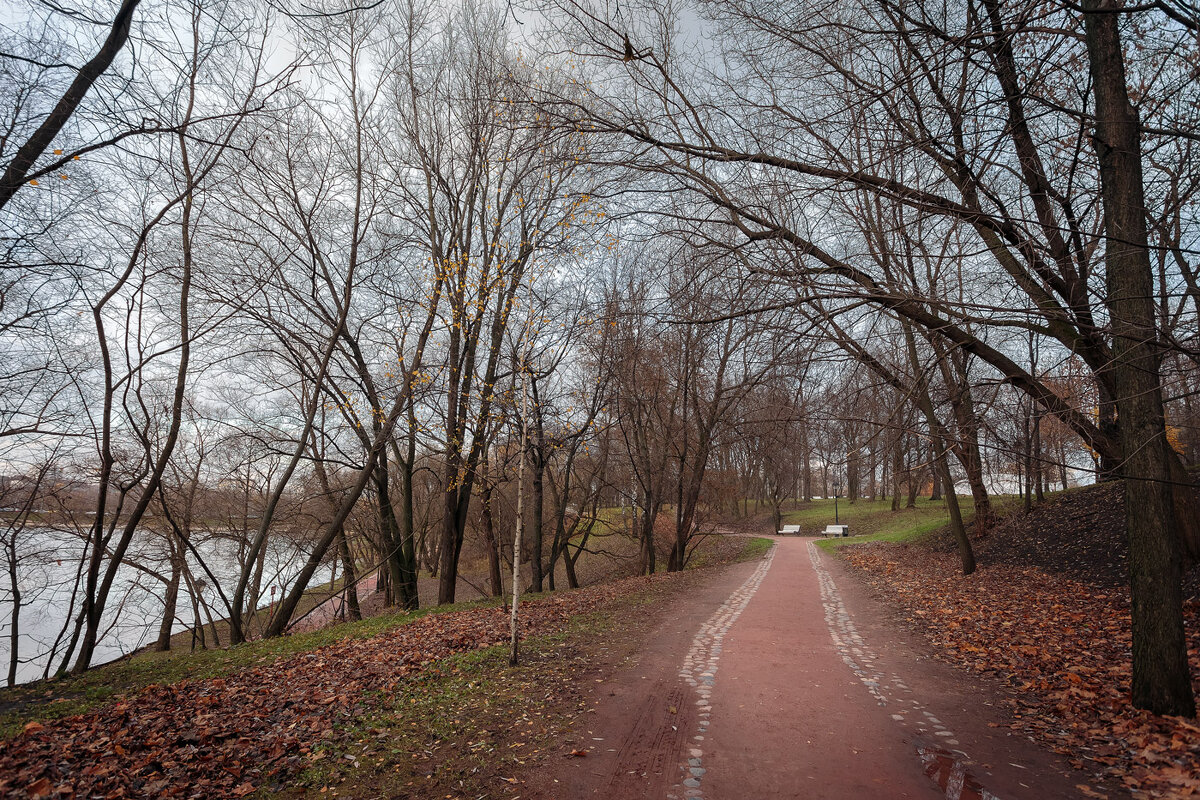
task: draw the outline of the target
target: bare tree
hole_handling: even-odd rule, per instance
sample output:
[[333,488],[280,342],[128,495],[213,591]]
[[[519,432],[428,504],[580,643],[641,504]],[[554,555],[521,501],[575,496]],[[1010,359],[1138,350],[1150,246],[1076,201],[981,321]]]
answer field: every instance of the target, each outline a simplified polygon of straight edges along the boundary
[[[1139,57],[1120,40],[1119,4],[1084,6],[1085,42],[1071,35],[1081,19],[1072,11],[1058,12],[1054,58],[1039,61],[1039,83],[1022,82],[1021,63],[1046,49],[1021,48],[1048,29],[1028,8],[983,0],[952,6],[901,7],[882,0],[807,11],[751,2],[712,4],[706,21],[729,42],[721,75],[686,62],[666,12],[652,8],[641,27],[586,4],[562,3],[563,16],[576,22],[573,40],[607,70],[606,92],[585,104],[560,103],[562,113],[638,143],[644,168],[671,175],[725,213],[727,224],[755,246],[794,253],[787,278],[806,281],[820,293],[872,302],[979,360],[1074,430],[1101,457],[1103,473],[1125,478],[1127,489],[1159,512],[1128,520],[1135,600],[1135,704],[1160,712],[1195,713],[1186,674],[1176,553],[1198,550],[1190,482],[1165,441],[1158,351],[1170,338],[1160,335],[1146,238],[1139,138],[1149,130],[1129,105],[1125,59]],[[882,277],[832,233],[832,219],[814,225],[812,210],[848,187],[869,192],[882,201],[940,217],[970,233],[988,265],[986,289],[962,304],[944,295],[916,297]],[[1021,364],[1019,354],[990,333],[1036,329],[1088,364],[1102,390],[1098,423]],[[1156,69],[1157,51],[1146,57],[1145,97],[1174,80],[1175,69]],[[1163,107],[1153,136],[1187,135]],[[848,140],[891,151],[888,163],[862,158],[862,147],[844,147]],[[1089,63],[1091,85],[1078,92],[1074,62]],[[645,57],[623,61],[623,43],[632,36]],[[1058,127],[1029,113],[1033,105],[1051,109]],[[778,82],[777,75],[811,75],[798,86]],[[1055,90],[1075,90],[1072,105],[1055,102]],[[1024,307],[1014,311],[1002,298],[1015,292]],[[1183,28],[1173,38],[1190,54]],[[1002,129],[989,126],[993,114],[1006,120]],[[859,68],[862,55],[870,54],[872,69]],[[689,68],[704,74],[703,82],[690,80]]]

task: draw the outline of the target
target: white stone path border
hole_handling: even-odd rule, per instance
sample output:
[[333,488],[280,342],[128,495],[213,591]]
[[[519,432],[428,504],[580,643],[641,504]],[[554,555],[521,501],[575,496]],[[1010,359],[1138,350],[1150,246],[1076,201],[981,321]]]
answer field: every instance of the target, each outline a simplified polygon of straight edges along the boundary
[[682,778],[667,795],[669,800],[703,798],[702,781],[706,769],[702,766],[703,744],[711,714],[711,694],[725,635],[739,617],[762,582],[773,561],[775,549],[774,544],[752,574],[714,613],[699,629],[685,658],[679,676],[695,689],[699,721],[697,733],[689,744],[687,762],[680,767]]
[[[903,726],[912,728],[920,735],[933,734],[935,742],[945,747],[918,747],[917,752],[924,768],[933,769],[943,752],[955,756],[945,791],[947,800],[960,800],[966,778],[966,752],[949,749],[959,744],[954,732],[928,711],[897,673],[886,677],[876,666],[877,656],[858,632],[838,592],[832,576],[821,561],[815,542],[809,542],[808,547],[811,560],[818,579],[827,625],[834,645],[843,660],[881,706],[892,707],[892,718]],[[1000,800],[997,796],[984,789],[981,794],[982,800]]]

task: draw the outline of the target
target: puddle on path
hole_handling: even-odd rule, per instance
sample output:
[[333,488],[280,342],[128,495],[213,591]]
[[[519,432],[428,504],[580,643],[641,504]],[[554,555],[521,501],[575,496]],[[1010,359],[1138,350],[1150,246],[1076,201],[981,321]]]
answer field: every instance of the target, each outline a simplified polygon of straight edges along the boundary
[[917,747],[917,753],[922,762],[924,774],[935,782],[945,793],[947,800],[1000,800],[997,796],[985,789],[971,774],[962,760],[953,753],[937,747],[929,746]]

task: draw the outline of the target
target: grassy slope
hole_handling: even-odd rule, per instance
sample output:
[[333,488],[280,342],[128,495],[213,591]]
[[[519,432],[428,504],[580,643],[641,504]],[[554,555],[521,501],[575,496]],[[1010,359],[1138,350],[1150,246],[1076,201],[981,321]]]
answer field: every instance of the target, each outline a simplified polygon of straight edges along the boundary
[[[520,666],[509,667],[507,647],[494,647],[445,659],[404,686],[388,709],[365,720],[326,747],[327,754],[290,783],[283,797],[461,797],[528,797],[519,777],[548,757],[561,757],[566,737],[579,736],[570,724],[591,710],[583,699],[586,685],[605,678],[604,666],[635,654],[639,630],[655,618],[655,608],[667,594],[687,589],[691,576],[676,575],[677,580],[658,580],[619,598],[605,610],[575,617],[566,632],[522,641]],[[713,565],[761,558],[773,543],[769,539],[760,537],[715,542],[702,559]],[[260,796],[272,798],[281,787],[265,787]],[[594,741],[584,738],[582,748],[594,746]]]
[[[95,668],[79,676],[68,676],[54,681],[34,683],[0,690],[0,739],[12,735],[29,721],[55,719],[78,714],[153,684],[167,685],[185,679],[196,680],[224,676],[274,659],[311,651],[344,638],[368,638],[427,615],[500,604],[501,598],[482,600],[422,609],[411,613],[391,611],[356,622],[345,623],[312,632],[250,642],[230,648],[190,651],[181,648],[167,653],[143,651],[121,660]],[[717,540],[706,546],[693,566],[705,566],[760,557],[771,543],[766,539],[747,539],[734,542]]]
[[[824,539],[817,544],[828,551],[840,546],[875,540],[902,541],[926,534],[947,524],[949,519],[944,502],[932,502],[920,497],[915,508],[892,512],[889,500],[872,501],[861,499],[852,504],[843,499],[837,502],[837,517],[841,523],[849,525],[852,536],[842,539]],[[783,525],[800,525],[804,533],[816,533],[834,522],[834,500],[815,500],[800,508],[783,514]]]
[[291,797],[366,796],[411,797],[433,796],[460,797],[500,791],[506,794],[518,791],[513,777],[556,741],[572,717],[586,710],[578,701],[580,678],[593,668],[587,651],[617,634],[624,623],[646,617],[641,607],[651,605],[660,589],[649,588],[621,599],[611,608],[572,619],[568,632],[523,640],[519,666],[509,667],[507,646],[493,647],[447,658],[404,684],[388,707],[358,723],[324,746],[320,760],[282,787],[264,787],[258,795]]
[[311,651],[344,638],[368,638],[431,613],[444,613],[470,607],[498,604],[497,599],[425,609],[413,613],[393,612],[312,632],[250,642],[230,648],[190,651],[178,650],[164,653],[140,652],[128,658],[95,668],[81,675],[0,690],[0,738],[13,735],[26,721],[55,719],[81,713],[116,698],[153,684],[165,685],[188,679],[195,680],[223,676],[273,659]]
[[[838,500],[838,516],[841,522],[849,525],[852,536],[841,539],[823,539],[817,545],[830,552],[839,547],[871,541],[903,542],[934,536],[949,524],[949,516],[944,501],[931,502],[926,498],[918,498],[916,508],[891,511],[890,500],[859,500],[853,504]],[[834,520],[834,504],[832,500],[815,500],[800,509],[783,513],[783,523],[793,525],[800,524],[805,533],[817,533]],[[992,497],[993,507],[1001,515],[1014,501],[1006,497]],[[971,523],[973,516],[970,498],[960,498],[959,502],[967,525]]]

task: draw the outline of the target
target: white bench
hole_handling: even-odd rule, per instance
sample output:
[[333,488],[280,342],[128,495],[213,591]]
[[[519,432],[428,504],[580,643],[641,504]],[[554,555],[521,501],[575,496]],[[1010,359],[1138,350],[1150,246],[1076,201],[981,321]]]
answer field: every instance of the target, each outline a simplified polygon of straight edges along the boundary
[[779,535],[799,535],[801,531],[801,525],[785,525],[778,532]]
[[844,537],[849,537],[849,529],[848,525],[839,525],[828,525],[823,531],[823,535],[827,536]]

